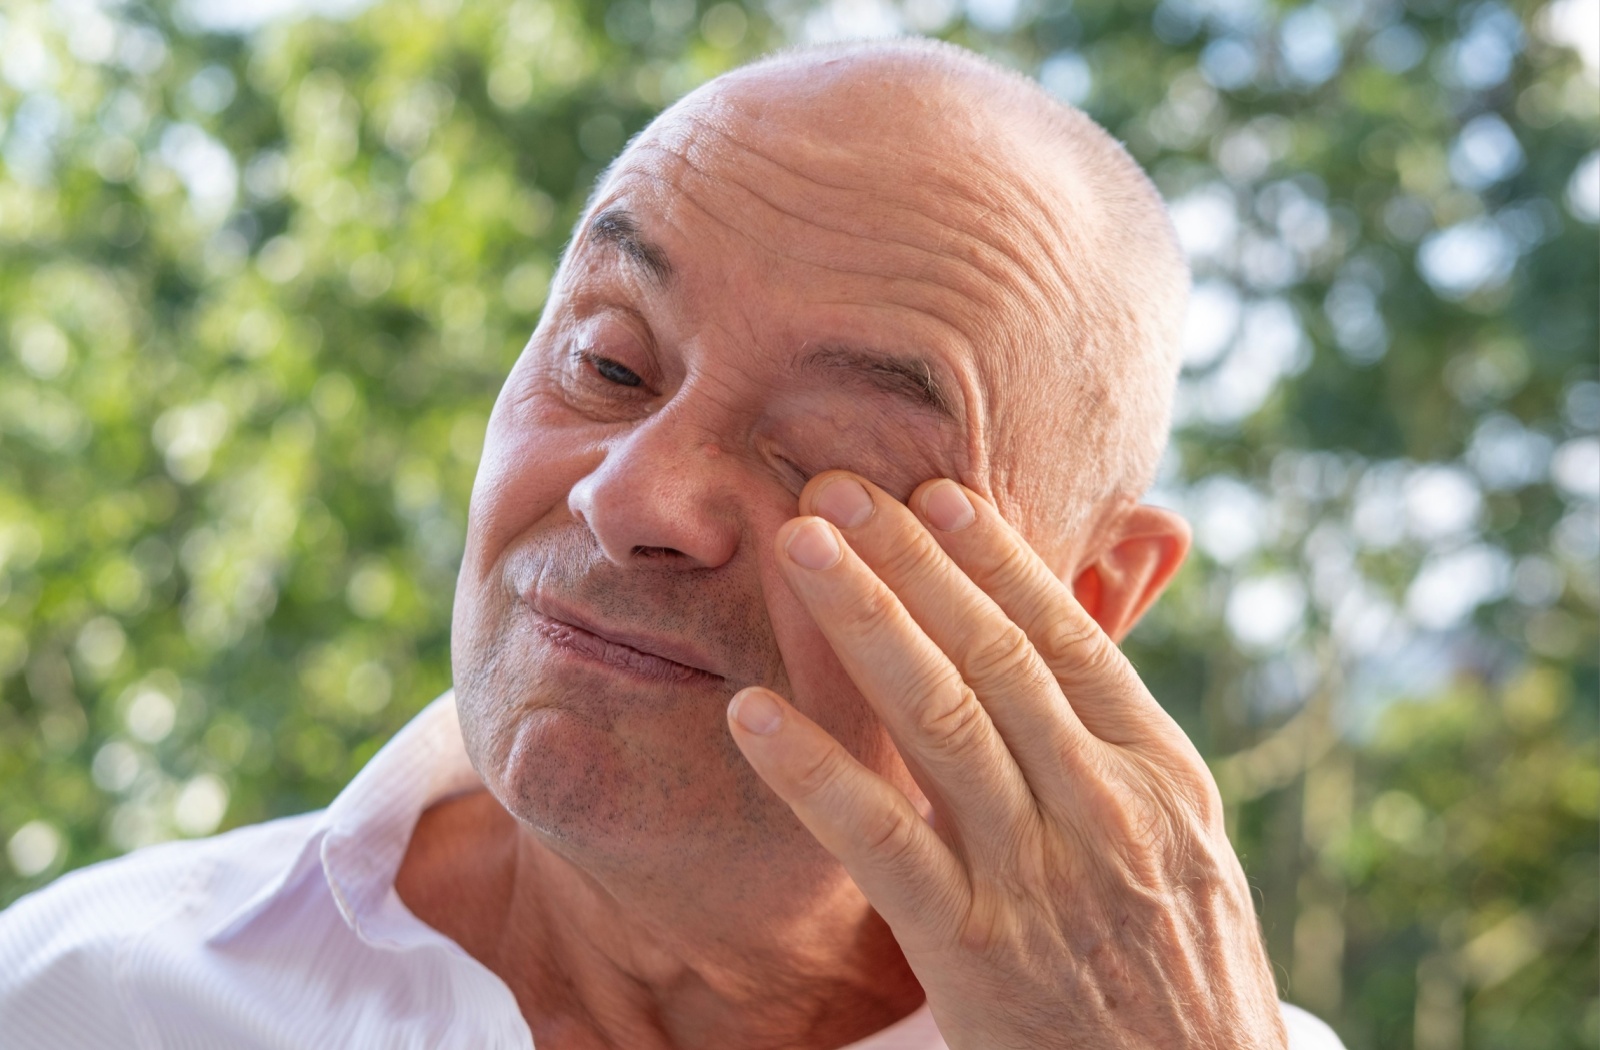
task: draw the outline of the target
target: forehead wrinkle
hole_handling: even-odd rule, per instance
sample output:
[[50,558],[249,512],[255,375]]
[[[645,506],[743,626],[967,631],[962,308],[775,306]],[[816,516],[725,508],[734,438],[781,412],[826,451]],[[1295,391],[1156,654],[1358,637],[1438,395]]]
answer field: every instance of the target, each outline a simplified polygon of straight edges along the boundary
[[[1022,293],[1037,309],[1046,310],[1049,298],[1037,266],[1026,263],[1025,256],[991,243],[976,233],[930,216],[927,211],[905,205],[900,197],[878,194],[857,187],[839,186],[813,178],[710,125],[699,121],[709,132],[721,136],[748,155],[795,178],[821,188],[867,196],[877,208],[935,226],[939,248],[932,248],[904,239],[877,236],[843,226],[823,223],[794,212],[735,176],[714,174],[686,152],[652,141],[640,142],[635,149],[654,149],[675,159],[708,183],[734,187],[780,215],[810,227],[888,247],[898,248],[927,258],[930,263],[943,263],[971,273],[1006,293]],[[971,205],[991,216],[996,213],[993,204],[944,180],[940,180],[950,197]],[[963,297],[976,306],[987,308],[992,304],[948,281],[932,279],[936,283]],[[947,249],[953,237],[976,250],[958,253]],[[868,276],[884,276],[870,270],[842,270]],[[663,182],[687,193],[687,189],[661,177]],[[699,210],[715,217],[703,204]],[[983,229],[983,223],[973,223],[974,229]],[[1037,229],[1030,233],[1038,240]]]
[[[888,276],[877,270],[851,267],[838,262],[823,263],[780,250],[718,214],[715,210],[700,202],[693,193],[666,177],[644,172],[626,172],[625,177],[659,183],[677,192],[673,203],[688,205],[712,222],[758,250],[802,266],[848,276],[871,277],[895,284],[932,285],[948,292],[977,310],[990,310],[994,304],[952,282],[930,275],[924,269],[919,276]],[[914,252],[933,255],[935,259],[963,265],[962,261],[899,241],[879,240],[877,243]],[[954,325],[918,307],[908,306],[956,333],[963,339],[972,338]],[[832,301],[831,305],[864,306],[862,302]],[[816,226],[799,216],[784,212],[795,221]],[[848,235],[848,231],[828,230]]]
[[[953,197],[978,209],[972,239],[1024,275],[1045,320],[1073,322],[1091,314],[1100,322],[1118,319],[1101,317],[1099,270],[1086,255],[1105,243],[1104,218],[1081,139],[1084,128],[1073,128],[1072,110],[1036,112],[1043,94],[1034,84],[1032,94],[993,69],[979,82],[966,83],[961,69],[913,61],[906,83],[935,71],[936,80],[911,100],[898,98],[896,128],[917,127],[928,134],[889,133],[887,139],[906,155],[896,166],[917,169]],[[703,107],[722,121],[700,121],[708,131],[803,178],[811,178],[773,159],[733,131],[765,126],[761,119],[751,122],[735,86]],[[864,78],[846,69],[817,89],[818,105],[839,122],[840,84]],[[791,66],[778,59],[767,67],[782,80],[802,75],[809,86],[834,62],[808,74],[802,57]],[[997,239],[983,237],[1005,221],[1013,236]],[[886,203],[895,210],[916,191],[892,195]],[[1107,137],[1080,113],[1076,121]],[[953,151],[962,163],[953,166],[945,161]],[[896,81],[891,75],[882,85],[892,90]],[[871,179],[866,186],[875,190],[882,180]],[[876,138],[867,146],[868,152],[881,146]]]
[[1016,133],[996,130],[986,150],[969,150],[969,166],[958,171],[962,178],[940,180],[958,196],[988,213],[1026,219],[1026,236],[1041,253],[1053,257],[1065,238],[1040,236],[1044,234],[1080,230],[1095,216],[1092,208],[1085,212],[1083,196],[1088,187],[1086,175],[1079,170],[1079,161],[1050,141],[1028,145],[1019,141]]
[[1109,412],[1113,367],[1103,350],[1127,341],[1139,321],[1115,305],[1123,301],[1108,284],[1102,267],[1094,264],[1092,253],[1106,251],[1106,231],[1097,206],[1081,207],[1072,188],[1055,179],[1060,188],[1053,195],[1044,181],[1036,177],[1020,177],[995,189],[1030,210],[1036,221],[1014,223],[1036,245],[1038,265],[1047,272],[1057,291],[1052,308],[1043,318],[1054,328],[1053,351],[1030,363],[1024,374],[1033,374],[1035,383],[1048,383],[1072,394],[1064,399],[1065,415],[1054,414],[1044,401],[1034,406],[1047,416],[1036,417],[1040,425],[1068,432],[1095,431],[1093,420]]
[[[1007,222],[1007,227],[1019,230],[1049,265],[1058,287],[1068,286],[1069,268],[1063,254],[1070,252],[1071,238],[1046,236],[1079,219],[1072,197],[1063,191],[1055,211],[1071,213],[1055,219],[1050,205],[1021,163],[1008,168],[986,163],[980,149],[968,148],[972,164],[984,173],[981,179],[930,178],[954,200],[974,207],[985,219],[973,226],[977,232],[990,227],[993,217],[1010,217],[1027,210],[1035,220]],[[880,181],[871,178],[860,185],[829,182],[784,162],[750,142],[713,123],[696,121],[713,135],[719,136],[741,151],[797,179],[826,190],[839,190],[865,196],[889,212],[932,222],[940,229],[939,245],[944,246],[950,232],[994,254],[1042,293],[1048,282],[1027,251],[1009,251],[1004,244],[991,243],[976,232],[962,229],[951,223],[931,219],[926,210],[905,204],[905,195],[877,191]],[[876,238],[820,223],[810,223],[820,228],[886,243],[894,243],[971,267],[997,284],[1006,284],[1001,275],[973,260],[907,242]],[[752,187],[732,177],[728,179],[780,213],[799,218]],[[937,174],[942,166],[925,154],[921,159],[923,169]],[[685,154],[685,162],[704,178],[714,178]],[[1021,150],[1005,151],[1007,155],[1022,156]]]

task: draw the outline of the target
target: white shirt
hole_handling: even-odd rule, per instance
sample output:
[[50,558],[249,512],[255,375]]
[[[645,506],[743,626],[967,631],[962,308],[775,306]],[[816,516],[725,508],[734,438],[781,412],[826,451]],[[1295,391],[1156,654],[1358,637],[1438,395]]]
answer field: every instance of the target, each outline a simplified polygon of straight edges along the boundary
[[[392,886],[415,824],[424,809],[444,798],[482,787],[465,754],[453,699],[448,693],[423,711],[382,749],[326,810],[239,829],[213,838],[157,845],[69,874],[0,913],[0,1044],[10,1050],[335,1048],[532,1049],[532,1037],[508,986],[451,940],[411,915]],[[847,1050],[946,1050],[926,1005],[890,1027]],[[1341,1050],[1331,1030],[1303,1011],[1284,1005],[1292,1050]]]

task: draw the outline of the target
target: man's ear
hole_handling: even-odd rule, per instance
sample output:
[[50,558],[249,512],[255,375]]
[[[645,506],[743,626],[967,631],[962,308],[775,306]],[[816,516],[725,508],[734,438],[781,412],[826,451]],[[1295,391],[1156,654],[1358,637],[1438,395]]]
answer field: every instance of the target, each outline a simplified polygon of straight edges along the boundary
[[1142,504],[1134,507],[1117,525],[1111,543],[1091,562],[1078,568],[1072,587],[1077,600],[1113,640],[1120,642],[1155,601],[1182,564],[1190,546],[1191,532],[1186,521],[1170,510]]

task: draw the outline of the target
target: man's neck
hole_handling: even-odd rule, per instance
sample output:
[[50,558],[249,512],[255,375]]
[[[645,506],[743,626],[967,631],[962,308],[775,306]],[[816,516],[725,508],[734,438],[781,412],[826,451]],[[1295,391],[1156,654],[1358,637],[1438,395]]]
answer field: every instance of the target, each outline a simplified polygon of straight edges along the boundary
[[865,1037],[914,1011],[924,997],[887,928],[847,882],[778,926],[731,923],[717,900],[736,897],[710,870],[677,907],[662,906],[659,888],[632,894],[633,887],[601,884],[539,842],[484,791],[440,802],[422,815],[395,883],[400,897],[417,917],[451,938],[509,985],[540,1050],[702,1047],[831,1050]]

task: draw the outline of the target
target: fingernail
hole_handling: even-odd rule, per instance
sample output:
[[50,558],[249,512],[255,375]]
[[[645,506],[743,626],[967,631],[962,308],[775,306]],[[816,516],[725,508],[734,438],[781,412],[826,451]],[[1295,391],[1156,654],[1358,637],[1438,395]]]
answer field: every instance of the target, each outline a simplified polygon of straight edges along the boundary
[[849,477],[839,477],[827,482],[814,498],[812,504],[814,512],[841,527],[853,527],[866,521],[875,509],[870,495],[861,484]]
[[792,533],[785,547],[786,552],[791,559],[803,567],[814,570],[826,569],[838,562],[841,552],[833,533],[823,522],[813,520],[804,523]]
[[951,532],[965,528],[975,520],[974,508],[961,488],[951,480],[941,480],[926,492],[923,502],[924,515],[931,524],[944,531]]
[[745,730],[758,735],[770,735],[778,729],[782,721],[782,710],[765,691],[760,689],[749,689],[736,694],[730,705],[730,716]]

